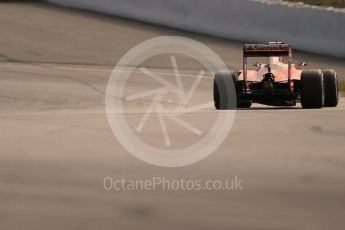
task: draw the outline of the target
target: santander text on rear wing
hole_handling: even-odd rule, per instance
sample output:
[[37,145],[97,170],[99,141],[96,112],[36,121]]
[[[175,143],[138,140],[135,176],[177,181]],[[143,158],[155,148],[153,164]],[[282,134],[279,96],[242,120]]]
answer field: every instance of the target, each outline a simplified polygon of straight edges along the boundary
[[271,43],[267,44],[246,44],[244,45],[243,54],[244,57],[259,57],[278,56],[290,56],[291,54],[291,48],[290,44],[280,43]]

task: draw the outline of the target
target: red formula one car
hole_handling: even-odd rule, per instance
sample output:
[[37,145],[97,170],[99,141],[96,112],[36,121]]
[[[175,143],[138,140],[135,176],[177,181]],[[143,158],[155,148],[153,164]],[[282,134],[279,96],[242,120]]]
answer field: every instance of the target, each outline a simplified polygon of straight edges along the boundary
[[[338,84],[336,72],[332,69],[322,70],[317,69],[307,70],[303,69],[304,63],[300,63],[297,65],[292,64],[292,50],[290,44],[278,42],[271,42],[267,44],[245,44],[243,50],[243,70],[235,72],[224,71],[220,71],[215,74],[214,83],[214,101],[216,109],[221,110],[239,108],[250,108],[253,102],[273,106],[295,106],[296,102],[300,102],[303,108],[312,108],[333,107],[337,106],[338,102]],[[247,60],[249,57],[259,59],[265,59],[266,63],[256,62],[254,65],[256,69],[251,70],[247,68]]]

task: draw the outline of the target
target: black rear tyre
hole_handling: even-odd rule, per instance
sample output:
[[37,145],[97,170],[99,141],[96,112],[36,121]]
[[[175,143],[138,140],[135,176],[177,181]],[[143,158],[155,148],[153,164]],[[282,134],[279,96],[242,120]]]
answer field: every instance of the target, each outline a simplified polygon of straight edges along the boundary
[[303,70],[301,76],[301,90],[300,94],[301,98],[301,103],[303,108],[322,108],[324,104],[324,90],[323,73],[319,70]]
[[338,92],[338,81],[336,73],[333,69],[329,69],[327,70],[323,70],[323,77],[324,83],[325,97],[324,106],[327,107],[336,107],[338,103],[339,99]]
[[236,91],[235,86],[233,80],[235,73],[228,71],[218,71],[220,72],[216,72],[214,80],[213,90],[214,102],[215,108],[219,110],[225,110],[236,109]]

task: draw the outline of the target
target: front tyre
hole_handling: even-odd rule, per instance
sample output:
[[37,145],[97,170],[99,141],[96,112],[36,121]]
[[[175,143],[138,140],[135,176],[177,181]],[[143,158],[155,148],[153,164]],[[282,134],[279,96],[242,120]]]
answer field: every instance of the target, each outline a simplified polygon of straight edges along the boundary
[[312,108],[322,108],[324,104],[324,90],[323,73],[319,70],[303,70],[301,76],[301,90],[300,94],[301,98],[301,103],[303,108],[311,109]]
[[338,81],[336,72],[332,69],[322,70],[323,74],[324,86],[325,93],[325,97],[324,106],[327,107],[336,107],[338,103],[339,99],[338,92]]
[[216,109],[219,110],[225,110],[236,109],[236,91],[235,86],[233,80],[234,73],[230,71],[218,71],[220,72],[216,72],[214,80],[213,89],[214,104]]

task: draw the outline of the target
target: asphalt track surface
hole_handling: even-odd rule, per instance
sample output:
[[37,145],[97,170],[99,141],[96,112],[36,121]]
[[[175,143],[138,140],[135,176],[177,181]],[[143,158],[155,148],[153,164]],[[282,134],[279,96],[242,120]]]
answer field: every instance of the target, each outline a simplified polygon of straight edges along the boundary
[[[216,229],[275,229],[288,229],[339,230],[344,228],[345,198],[345,122],[345,102],[342,98],[338,107],[319,110],[304,110],[299,107],[283,109],[255,105],[252,110],[238,110],[231,131],[222,145],[209,157],[197,163],[182,168],[166,168],[149,165],[130,155],[114,137],[106,119],[104,98],[106,85],[112,69],[121,56],[138,43],[150,38],[163,35],[177,35],[189,37],[205,44],[215,51],[231,68],[239,68],[241,64],[241,43],[212,38],[101,15],[56,7],[48,4],[20,3],[0,3],[0,219],[0,229]],[[108,176],[117,179],[150,179],[154,177],[164,177],[171,180],[183,178],[198,180],[214,179],[227,180],[236,177],[242,180],[242,190],[230,191],[159,191],[108,191],[103,188],[103,179]],[[309,67],[334,68],[343,80],[345,75],[345,60],[337,59],[296,52],[296,59],[307,60]],[[142,100],[128,105],[129,120],[140,119],[149,104],[149,100]],[[151,123],[144,131],[144,138],[153,144],[162,145],[161,131],[157,124]],[[202,121],[196,127],[203,129],[203,125],[212,120],[215,111],[211,108],[191,114],[190,120]],[[171,77],[169,63],[158,57],[145,67],[165,73],[168,81]],[[137,74],[128,85],[128,91],[134,92],[148,88],[152,85]],[[212,81],[206,78],[200,85],[198,92],[203,101],[211,98]],[[191,62],[182,62],[177,59],[181,71],[193,75],[195,65]],[[175,101],[168,99],[162,103],[174,105]],[[190,137],[176,140],[183,144]]]

